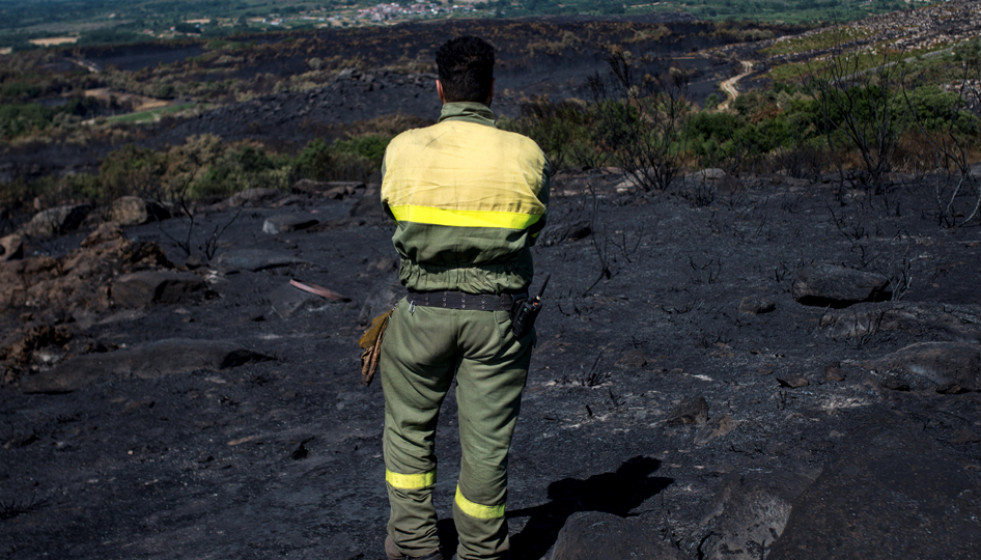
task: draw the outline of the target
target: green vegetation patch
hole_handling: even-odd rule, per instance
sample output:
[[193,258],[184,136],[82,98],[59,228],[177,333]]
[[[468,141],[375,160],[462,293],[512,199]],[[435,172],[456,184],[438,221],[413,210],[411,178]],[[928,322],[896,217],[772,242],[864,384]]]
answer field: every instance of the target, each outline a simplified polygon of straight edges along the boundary
[[155,108],[150,110],[108,117],[107,122],[115,124],[135,124],[150,123],[158,121],[163,115],[176,113],[197,107],[198,103],[181,103],[163,107]]
[[805,53],[811,51],[829,49],[867,38],[873,33],[870,29],[853,27],[837,27],[821,31],[788,38],[777,42],[761,51],[766,54],[774,56]]

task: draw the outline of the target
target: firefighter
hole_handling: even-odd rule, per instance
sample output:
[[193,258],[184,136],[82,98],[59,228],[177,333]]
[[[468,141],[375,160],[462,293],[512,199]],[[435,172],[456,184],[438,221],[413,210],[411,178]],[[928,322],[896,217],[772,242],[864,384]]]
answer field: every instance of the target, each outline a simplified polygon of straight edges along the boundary
[[519,411],[535,336],[532,329],[518,337],[511,327],[511,308],[527,294],[534,272],[530,247],[544,225],[549,193],[549,165],[541,149],[528,137],[497,129],[490,106],[493,95],[495,49],[481,38],[466,36],[449,40],[438,49],[436,92],[443,108],[436,125],[404,132],[391,141],[384,156],[381,198],[384,207],[397,224],[392,243],[400,258],[399,279],[407,291],[390,316],[380,350],[379,370],[385,399],[384,455],[387,487],[391,510],[384,550],[390,560],[409,558],[442,559],[432,496],[437,472],[434,442],[439,409],[455,377],[462,462],[453,505],[453,517],[459,540],[457,555],[460,560],[508,558],[509,543],[505,512],[508,452]]

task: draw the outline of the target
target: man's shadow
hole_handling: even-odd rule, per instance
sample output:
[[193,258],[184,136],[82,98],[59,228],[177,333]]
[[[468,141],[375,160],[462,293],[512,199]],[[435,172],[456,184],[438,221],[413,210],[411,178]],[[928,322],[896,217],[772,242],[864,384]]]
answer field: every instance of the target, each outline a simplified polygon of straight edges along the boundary
[[[556,541],[560,531],[570,516],[579,512],[602,512],[624,517],[632,516],[631,511],[672,483],[674,479],[648,476],[659,468],[660,461],[651,457],[637,456],[626,461],[615,471],[592,476],[583,480],[568,478],[551,483],[548,488],[549,502],[540,505],[506,512],[507,518],[530,517],[521,531],[511,537],[511,560],[537,560],[543,557]],[[444,549],[452,551],[456,549],[457,539],[451,519],[443,519],[437,524]]]
[[567,478],[551,483],[548,488],[549,503],[507,512],[508,518],[529,517],[523,529],[511,538],[512,560],[536,560],[541,558],[555,542],[560,531],[570,516],[579,512],[602,512],[624,517],[631,516],[631,511],[672,483],[674,479],[649,476],[660,467],[660,461],[651,457],[637,456],[626,461],[615,471],[592,476],[584,480]]

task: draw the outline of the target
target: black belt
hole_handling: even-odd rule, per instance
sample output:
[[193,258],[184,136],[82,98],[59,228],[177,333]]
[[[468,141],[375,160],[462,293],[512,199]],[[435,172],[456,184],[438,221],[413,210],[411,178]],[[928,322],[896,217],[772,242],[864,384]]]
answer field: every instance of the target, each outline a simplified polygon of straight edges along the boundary
[[410,305],[456,309],[482,310],[486,311],[503,310],[511,310],[515,296],[508,294],[473,294],[457,291],[438,291],[418,292],[410,290],[407,296],[407,300]]

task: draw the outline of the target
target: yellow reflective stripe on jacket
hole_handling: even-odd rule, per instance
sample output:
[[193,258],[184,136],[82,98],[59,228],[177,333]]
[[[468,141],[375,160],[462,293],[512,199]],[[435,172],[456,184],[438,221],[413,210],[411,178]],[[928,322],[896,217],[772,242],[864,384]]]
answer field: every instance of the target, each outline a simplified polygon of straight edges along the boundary
[[396,473],[386,469],[386,480],[392,487],[403,490],[414,490],[426,488],[435,485],[436,477],[436,471],[416,474],[404,474]]
[[390,207],[393,215],[398,222],[410,222],[433,225],[464,227],[484,227],[522,230],[529,227],[541,219],[541,214],[527,214],[516,212],[486,211],[474,210],[458,210],[419,206],[408,205]]
[[464,497],[458,485],[456,491],[455,500],[456,504],[462,512],[472,517],[479,519],[496,519],[504,516],[505,512],[505,504],[490,506],[475,503]]

